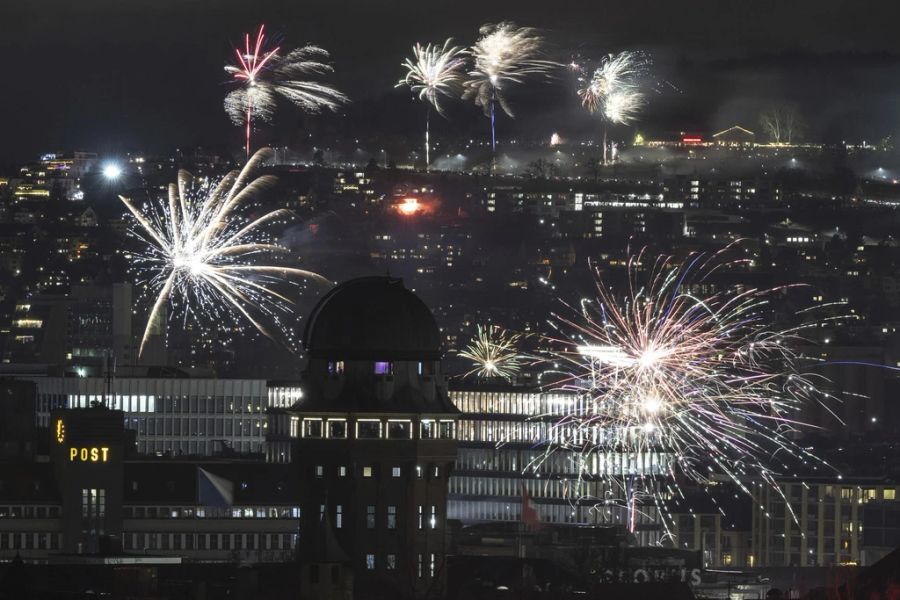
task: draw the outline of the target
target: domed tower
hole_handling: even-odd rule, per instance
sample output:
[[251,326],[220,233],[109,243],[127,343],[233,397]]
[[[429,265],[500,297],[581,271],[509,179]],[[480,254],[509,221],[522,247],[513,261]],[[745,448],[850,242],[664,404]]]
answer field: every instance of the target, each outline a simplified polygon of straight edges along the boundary
[[385,590],[385,597],[441,596],[444,587],[448,480],[456,455],[456,410],[449,400],[441,368],[441,335],[429,308],[396,277],[366,277],[345,282],[327,293],[312,310],[302,339],[309,359],[303,378],[303,399],[293,410],[298,433],[293,456],[307,491],[302,505],[301,544],[314,542],[303,534],[314,536],[326,512],[338,542],[351,558],[356,588],[371,597],[374,590]]

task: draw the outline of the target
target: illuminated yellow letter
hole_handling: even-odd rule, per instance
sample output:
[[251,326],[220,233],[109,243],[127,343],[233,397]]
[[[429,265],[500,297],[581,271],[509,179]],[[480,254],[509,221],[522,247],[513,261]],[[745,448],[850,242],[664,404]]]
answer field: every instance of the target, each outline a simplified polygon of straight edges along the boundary
[[90,449],[90,458],[92,462],[97,462],[99,458],[99,452],[98,448],[95,447]]
[[71,446],[70,451],[70,461],[74,461],[78,453],[78,452],[77,448]]
[[101,448],[102,454],[102,462],[107,462],[108,458],[109,448],[107,447],[103,447]]

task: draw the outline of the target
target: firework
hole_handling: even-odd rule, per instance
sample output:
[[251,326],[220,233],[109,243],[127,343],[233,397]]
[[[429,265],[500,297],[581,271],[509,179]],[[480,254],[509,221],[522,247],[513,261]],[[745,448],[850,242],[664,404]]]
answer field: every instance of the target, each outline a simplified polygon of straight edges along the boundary
[[520,346],[525,337],[521,334],[513,333],[494,325],[483,326],[478,325],[476,335],[468,346],[458,355],[473,362],[475,367],[463,375],[466,376],[474,374],[481,378],[501,378],[509,380],[518,373],[528,358],[521,353]]
[[492,151],[496,151],[495,122],[496,104],[509,116],[514,116],[506,100],[504,92],[509,85],[523,83],[528,76],[546,76],[559,65],[553,61],[541,59],[543,40],[533,28],[519,27],[511,23],[506,22],[495,25],[484,25],[480,30],[480,38],[470,51],[474,59],[474,66],[465,85],[464,98],[473,100],[491,120],[491,137]]
[[258,164],[271,156],[271,149],[262,149],[253,156],[241,171],[228,174],[215,185],[195,181],[187,171],[179,171],[178,183],[169,185],[167,202],[139,210],[129,198],[119,197],[135,219],[131,234],[145,246],[135,257],[135,264],[154,299],[140,347],[142,353],[155,323],[168,303],[181,304],[185,310],[185,315],[203,313],[217,320],[227,314],[245,318],[265,335],[271,335],[253,314],[260,313],[278,320],[278,314],[290,312],[291,300],[270,287],[293,276],[325,281],[321,276],[306,270],[261,264],[260,257],[286,251],[283,247],[274,244],[264,227],[291,214],[288,210],[280,209],[249,218],[243,216],[244,210],[260,191],[271,186],[276,178],[263,175],[249,182],[249,175]]
[[441,96],[452,96],[460,85],[465,52],[462,48],[450,45],[453,40],[449,39],[441,46],[429,44],[424,47],[417,43],[413,48],[413,57],[405,60],[403,65],[407,70],[407,74],[397,85],[408,85],[413,92],[418,94],[419,99],[428,103],[426,114],[425,149],[427,170],[430,163],[429,127],[430,111],[432,106],[439,114],[444,115],[440,102]]
[[[649,61],[643,53],[625,51],[603,57],[598,67],[589,75],[582,74],[578,79],[582,86],[577,90],[583,106],[591,114],[599,113],[603,118],[605,123],[628,124],[632,122],[646,101],[644,95],[640,90],[640,80],[649,66]],[[604,124],[603,137],[603,163],[607,162],[606,128]]]
[[332,67],[324,62],[330,55],[322,48],[309,44],[282,54],[280,46],[270,47],[262,24],[252,44],[250,34],[245,34],[244,48],[235,50],[237,62],[226,66],[225,70],[240,87],[227,94],[224,105],[226,111],[236,125],[246,125],[246,151],[249,159],[252,122],[257,121],[270,122],[275,109],[277,96],[282,96],[306,112],[319,114],[323,109],[335,110],[348,99],[342,93],[325,84],[305,79],[309,76],[319,76],[333,72]]
[[585,475],[596,475],[588,465],[609,460],[610,453],[617,453],[630,461],[648,457],[656,467],[647,471],[606,471],[610,490],[618,490],[634,518],[636,498],[645,494],[664,516],[664,496],[677,492],[677,481],[684,478],[704,485],[714,473],[725,477],[749,495],[748,479],[762,480],[776,489],[775,472],[791,460],[824,464],[793,440],[793,435],[806,426],[799,420],[804,406],[832,397],[820,389],[820,380],[802,371],[804,359],[791,348],[802,341],[802,331],[819,323],[810,323],[787,329],[773,329],[770,323],[771,301],[790,287],[724,291],[704,296],[695,293],[715,272],[744,266],[744,259],[731,259],[732,246],[708,257],[699,254],[680,266],[667,256],[657,259],[643,276],[639,273],[647,257],[639,254],[628,261],[628,281],[622,294],[615,294],[597,277],[597,298],[584,300],[567,315],[555,315],[551,323],[557,333],[548,339],[560,349],[553,355],[563,375],[555,387],[577,396],[576,406],[557,422],[551,452],[556,448],[576,449]]

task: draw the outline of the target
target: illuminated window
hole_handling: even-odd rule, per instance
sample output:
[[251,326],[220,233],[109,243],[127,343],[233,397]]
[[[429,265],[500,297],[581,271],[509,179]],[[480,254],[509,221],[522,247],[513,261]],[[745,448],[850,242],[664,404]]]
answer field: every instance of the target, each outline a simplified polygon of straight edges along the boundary
[[439,433],[438,437],[441,439],[453,439],[454,423],[453,421],[440,421],[439,426]]
[[373,554],[366,554],[366,569],[369,570],[374,570],[375,568],[375,555]]
[[386,559],[386,564],[385,568],[388,570],[396,570],[396,554],[387,554]]
[[338,469],[338,476],[341,477],[346,477],[347,473],[347,467],[345,466],[339,466]]
[[732,555],[728,553],[724,554],[723,555],[723,559],[722,561],[724,566],[731,566],[732,564]]
[[339,529],[342,528],[343,516],[343,509],[342,505],[338,504],[335,510],[335,527]]
[[396,529],[397,525],[397,507],[393,505],[387,507],[387,529]]
[[362,468],[364,469],[362,474],[364,478],[369,478],[373,476],[373,468],[370,466],[366,466]]
[[308,438],[321,438],[323,431],[322,419],[303,419],[303,437]]
[[424,505],[418,505],[417,510],[417,526],[419,530],[424,529]]
[[393,467],[392,468],[392,477],[397,478],[401,477],[401,467],[397,466]]
[[379,375],[388,375],[392,374],[393,366],[391,362],[382,361],[378,361],[374,363],[374,374]]
[[422,578],[423,574],[423,553],[422,555],[421,553],[417,555],[417,576],[418,578]]
[[434,421],[430,420],[422,420],[420,423],[420,439],[434,439],[436,432],[436,425]]
[[344,361],[328,361],[328,373],[331,375],[340,375],[344,373]]
[[329,419],[327,423],[327,438],[343,439],[347,437],[347,424],[345,419]]
[[436,555],[431,552],[429,562],[429,576],[433,578],[435,576],[436,568]]
[[884,500],[895,500],[896,498],[896,491],[895,489],[887,488],[888,489],[884,489]]
[[320,465],[316,465],[315,470],[315,476],[318,478],[322,478],[324,475],[324,466]]
[[366,508],[366,523],[367,529],[374,529],[376,520],[375,513],[376,509],[374,505],[368,505]]
[[382,436],[382,424],[380,420],[366,419],[361,419],[356,422],[356,437],[359,439],[380,439]]
[[435,505],[431,505],[431,511],[429,523],[431,529],[437,529],[437,514]]
[[412,425],[410,421],[402,420],[388,420],[388,439],[412,439]]

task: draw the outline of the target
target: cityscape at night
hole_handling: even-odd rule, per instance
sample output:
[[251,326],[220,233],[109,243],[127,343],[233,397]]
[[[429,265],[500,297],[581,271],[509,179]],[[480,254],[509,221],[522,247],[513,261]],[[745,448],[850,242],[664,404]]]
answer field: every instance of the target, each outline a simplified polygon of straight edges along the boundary
[[0,600],[394,600],[532,599],[889,600],[900,598],[900,91],[900,9],[877,0],[547,2],[200,0],[46,0],[0,6],[0,42],[4,67],[0,137]]

